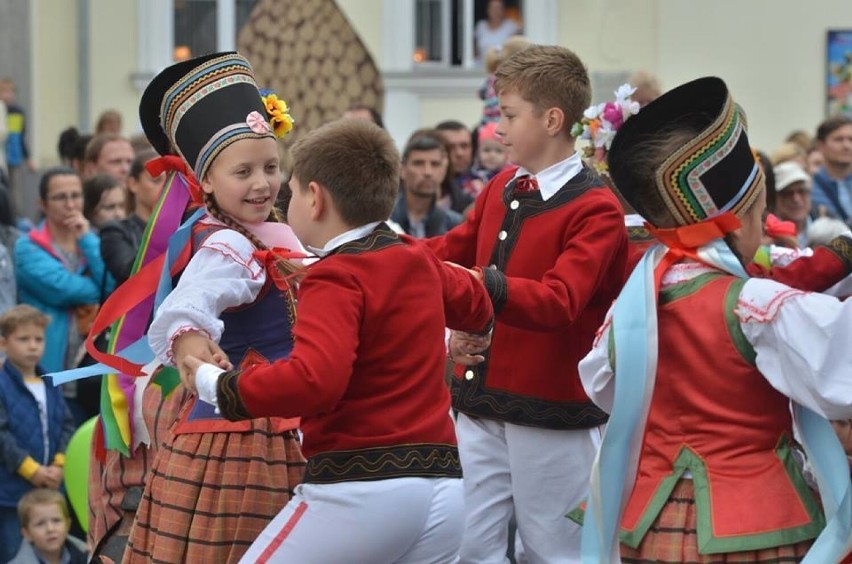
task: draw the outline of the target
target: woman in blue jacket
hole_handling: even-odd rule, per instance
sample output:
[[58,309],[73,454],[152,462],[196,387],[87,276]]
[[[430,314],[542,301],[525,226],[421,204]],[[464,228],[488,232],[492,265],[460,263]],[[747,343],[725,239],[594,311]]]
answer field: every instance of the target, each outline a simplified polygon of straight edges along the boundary
[[16,242],[14,255],[19,301],[34,306],[50,316],[51,321],[46,334],[46,349],[42,364],[48,373],[70,368],[76,365],[75,358],[91,323],[98,303],[112,290],[113,282],[106,272],[100,253],[100,242],[82,213],[83,203],[82,183],[78,175],[70,168],[56,167],[44,172],[39,185],[40,205],[45,217],[44,221]]

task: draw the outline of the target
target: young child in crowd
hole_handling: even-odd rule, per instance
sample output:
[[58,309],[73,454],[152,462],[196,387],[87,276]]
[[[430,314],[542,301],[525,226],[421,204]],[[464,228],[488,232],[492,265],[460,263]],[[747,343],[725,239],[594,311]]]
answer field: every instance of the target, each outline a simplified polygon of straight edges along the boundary
[[[400,158],[388,133],[362,120],[338,120],[313,131],[293,148],[294,165],[288,219],[299,239],[321,259],[309,267],[299,289],[299,317],[295,326],[295,344],[290,359],[227,372],[192,358],[188,363],[188,386],[232,420],[271,415],[302,416],[303,448],[309,460],[304,480],[296,494],[245,555],[244,562],[453,562],[461,542],[463,505],[461,472],[444,376],[445,357],[444,326],[475,333],[488,333],[493,312],[483,285],[464,269],[443,263],[414,239],[396,234],[382,221],[389,216],[398,191]],[[475,363],[482,358],[464,357]]]
[[55,489],[35,488],[24,494],[17,506],[17,512],[21,533],[25,540],[10,564],[84,564],[89,561],[85,543],[69,535],[71,521],[65,497]]
[[[514,513],[527,556],[537,562],[567,562],[579,559],[580,527],[563,517],[586,495],[590,470],[606,415],[591,403],[583,390],[575,367],[590,349],[594,335],[624,280],[627,246],[622,210],[613,194],[593,170],[584,166],[569,130],[590,103],[591,89],[588,74],[581,60],[570,50],[553,46],[532,46],[519,52],[499,66],[495,83],[503,116],[496,131],[507,148],[509,161],[516,165],[497,174],[479,196],[475,210],[465,222],[442,237],[426,241],[441,258],[477,270],[492,298],[496,316],[492,348],[484,351],[486,362],[472,368],[457,367],[451,383],[454,408],[459,411],[457,426],[460,456],[464,470],[466,520],[461,562],[503,562],[507,550],[507,524]],[[458,333],[450,339],[451,358],[456,358],[461,346]]]
[[488,76],[478,91],[478,96],[483,102],[483,111],[480,126],[492,122],[496,123],[500,118],[499,100],[494,85],[496,78],[495,74],[500,64],[516,53],[532,45],[530,40],[520,35],[513,35],[506,40],[501,47],[489,47],[485,54],[485,66]]
[[480,126],[477,132],[478,138],[476,163],[472,172],[475,178],[471,181],[472,195],[477,196],[488,182],[505,167],[508,161],[506,149],[496,132],[497,123],[490,122]]
[[[644,255],[614,306],[591,352],[579,365],[584,388],[594,401],[612,414],[595,468],[583,532],[583,562],[608,562],[620,557],[629,562],[792,561],[837,562],[849,549],[849,471],[830,426],[822,417],[847,420],[852,414],[849,335],[852,324],[852,305],[828,296],[797,290],[769,279],[749,278],[745,271],[761,242],[765,194],[765,175],[749,148],[743,111],[734,103],[723,80],[711,77],[687,83],[661,96],[625,122],[614,138],[608,158],[610,174],[627,201],[649,222],[651,233],[662,243]],[[819,480],[822,505],[808,487],[793,457],[793,418]],[[849,273],[852,268],[852,239],[835,238],[827,248]]]
[[[148,333],[149,345],[162,362],[179,366],[190,355],[243,368],[288,356],[293,345],[294,299],[288,282],[277,289],[272,279],[297,271],[297,264],[275,258],[267,248],[299,245],[286,224],[274,223],[273,207],[282,181],[277,139],[293,127],[285,104],[272,94],[260,97],[249,62],[235,53],[219,53],[176,64],[156,76],[143,94],[140,111],[143,127],[153,146],[164,155],[173,146],[193,171],[199,183],[207,213],[192,229],[191,257],[176,286],[157,311]],[[181,416],[157,452],[124,556],[124,562],[235,562],[286,503],[305,470],[296,435],[297,420],[262,418],[235,423],[224,420],[213,407],[192,397],[184,406]]]
[[6,562],[15,555],[21,542],[21,528],[18,523],[17,506],[23,495],[34,488],[45,488],[59,489],[62,484],[65,449],[74,430],[73,420],[60,390],[41,377],[45,374],[39,363],[45,349],[45,333],[49,318],[30,305],[19,305],[10,309],[0,317],[0,344],[6,353],[6,360],[0,373],[0,453],[3,463],[0,467],[0,561]]

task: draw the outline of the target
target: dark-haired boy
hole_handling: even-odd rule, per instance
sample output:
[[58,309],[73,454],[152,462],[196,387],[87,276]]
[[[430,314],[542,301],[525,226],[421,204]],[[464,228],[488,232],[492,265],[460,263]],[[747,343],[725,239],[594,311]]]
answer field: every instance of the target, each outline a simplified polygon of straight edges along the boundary
[[288,360],[228,372],[189,358],[187,387],[197,387],[200,399],[216,405],[229,420],[271,416],[302,417],[303,451],[308,460],[304,481],[291,500],[246,553],[242,561],[323,562],[451,562],[461,543],[463,508],[462,482],[448,392],[444,383],[444,326],[484,334],[490,327],[493,311],[483,285],[465,270],[441,263],[430,251],[407,236],[398,236],[383,223],[393,207],[399,182],[399,157],[388,134],[374,125],[356,120],[339,120],[314,131],[293,147],[294,165],[287,221],[306,247],[322,258],[311,266],[300,283],[298,317],[294,327],[294,349]]

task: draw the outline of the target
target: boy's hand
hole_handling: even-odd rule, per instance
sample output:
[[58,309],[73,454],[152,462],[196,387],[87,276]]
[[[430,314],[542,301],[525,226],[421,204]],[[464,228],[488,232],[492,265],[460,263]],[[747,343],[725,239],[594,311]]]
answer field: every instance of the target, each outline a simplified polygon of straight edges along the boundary
[[484,352],[490,345],[491,341],[491,335],[477,335],[456,331],[452,331],[448,345],[450,359],[459,364],[470,366],[478,364],[486,360],[480,353]]
[[469,269],[456,263],[448,261],[444,261],[446,264],[466,271],[477,280],[482,281],[483,278],[481,270],[477,269]]
[[[187,367],[186,358],[191,357],[200,364],[206,362],[217,366],[225,370],[232,370],[232,366],[223,350],[214,342],[201,332],[191,331],[180,335],[173,341],[172,350],[175,365],[179,371],[182,382],[194,393],[195,389],[195,367],[190,372]],[[187,383],[191,381],[191,386]]]
[[196,384],[196,370],[205,363],[197,357],[188,354],[184,359],[180,367],[181,380],[185,387],[193,393],[197,393]]
[[448,265],[464,270],[468,271],[470,275],[479,280],[482,280],[482,274],[480,270],[476,269],[468,269],[468,268],[453,262],[449,261],[443,261]]
[[57,481],[54,474],[50,471],[49,467],[40,466],[29,480],[34,486],[39,487],[57,489],[61,483],[61,479]]
[[52,465],[46,468],[47,471],[54,483],[52,487],[59,488],[62,483],[64,477],[64,473],[63,468],[55,465]]

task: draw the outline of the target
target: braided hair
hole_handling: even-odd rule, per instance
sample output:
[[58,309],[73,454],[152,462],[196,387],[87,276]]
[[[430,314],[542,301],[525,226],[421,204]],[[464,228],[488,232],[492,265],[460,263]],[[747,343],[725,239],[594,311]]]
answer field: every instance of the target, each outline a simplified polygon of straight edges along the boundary
[[[270,248],[243,225],[220,209],[212,194],[204,193],[204,202],[208,212],[210,215],[230,228],[238,232],[244,236],[259,250],[267,250]],[[302,266],[290,260],[284,259],[277,259],[276,266],[283,275],[288,276],[299,273],[303,270]],[[266,221],[280,222],[281,216],[280,212],[274,207]],[[302,277],[298,275],[293,278],[298,279]]]

